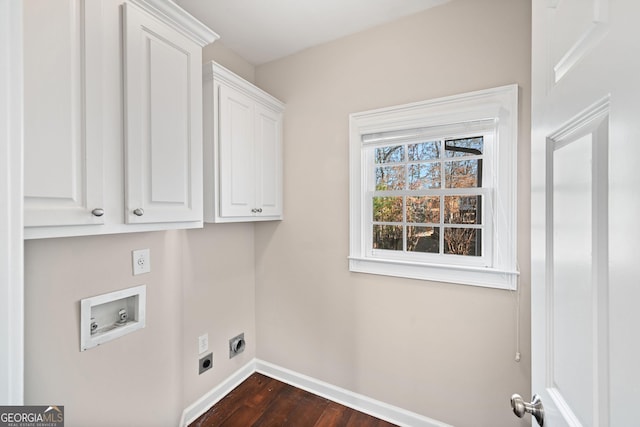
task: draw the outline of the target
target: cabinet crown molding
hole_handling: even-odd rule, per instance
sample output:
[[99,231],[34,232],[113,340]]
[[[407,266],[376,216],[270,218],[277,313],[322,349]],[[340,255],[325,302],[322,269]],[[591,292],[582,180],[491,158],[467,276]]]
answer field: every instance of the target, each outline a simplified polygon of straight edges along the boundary
[[129,2],[141,8],[153,16],[172,27],[203,47],[214,42],[220,38],[220,36],[179,6],[174,2],[170,0],[129,0]]
[[285,104],[281,101],[263,90],[214,61],[210,61],[203,65],[203,80],[206,81],[216,80],[230,86],[266,106],[278,112],[283,112],[285,108]]

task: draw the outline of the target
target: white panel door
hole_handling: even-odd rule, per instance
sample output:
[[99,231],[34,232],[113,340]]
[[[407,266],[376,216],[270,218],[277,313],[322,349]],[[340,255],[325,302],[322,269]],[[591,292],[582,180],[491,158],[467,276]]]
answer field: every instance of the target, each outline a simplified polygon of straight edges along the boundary
[[178,32],[130,4],[124,4],[125,77],[126,199],[126,222],[131,223],[202,221],[202,105],[201,48]]
[[254,134],[254,101],[250,98],[234,88],[226,86],[219,86],[219,154],[218,165],[220,169],[220,217],[249,217],[253,215],[252,209],[256,209],[255,200],[255,182],[256,172]]
[[256,171],[257,176],[256,189],[256,208],[260,209],[259,217],[267,217],[282,218],[282,174],[283,170],[282,163],[282,114],[257,104],[255,113]]
[[29,0],[24,3],[24,172],[25,226],[100,224],[104,223],[101,124],[101,2],[77,0]]
[[640,59],[638,53],[640,3],[635,0],[533,0],[532,137],[532,394],[539,394],[544,408],[544,426],[624,426],[639,425],[636,402],[640,400],[640,311],[637,307],[640,289],[636,270],[640,227],[635,225],[640,209],[640,101]]

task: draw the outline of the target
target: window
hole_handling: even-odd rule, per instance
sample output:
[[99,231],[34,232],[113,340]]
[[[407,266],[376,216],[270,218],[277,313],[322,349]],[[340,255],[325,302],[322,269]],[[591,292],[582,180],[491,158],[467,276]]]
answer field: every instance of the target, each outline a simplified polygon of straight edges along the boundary
[[516,282],[516,182],[517,85],[350,115],[351,220],[350,271],[513,289]]
[[374,158],[366,161],[368,165],[373,165],[373,181],[365,186],[374,190],[369,192],[372,211],[371,237],[373,250],[400,251],[405,253],[417,253],[471,257],[480,257],[484,255],[482,234],[486,227],[482,219],[484,197],[482,182],[487,174],[483,169],[483,157],[485,141],[490,136],[475,134],[464,138],[431,140],[423,142],[418,137],[407,143],[372,147],[366,155]]

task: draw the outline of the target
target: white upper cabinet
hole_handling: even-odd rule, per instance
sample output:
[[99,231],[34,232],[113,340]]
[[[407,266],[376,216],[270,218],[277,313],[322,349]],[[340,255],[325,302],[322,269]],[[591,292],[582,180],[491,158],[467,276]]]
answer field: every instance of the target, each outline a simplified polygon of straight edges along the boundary
[[24,9],[24,208],[26,226],[104,224],[104,217],[102,135],[101,128],[101,6],[99,2],[68,0],[50,1],[26,1]]
[[218,39],[217,35],[169,0],[100,1],[96,0],[26,0],[24,4],[25,76],[25,238],[69,236],[202,227],[202,100],[201,47]]
[[212,62],[204,65],[204,126],[205,180],[204,213],[206,222],[230,222],[276,220],[282,219],[282,127],[284,104],[270,95],[216,63]]
[[267,218],[282,219],[283,210],[282,203],[283,182],[282,147],[282,120],[283,116],[281,111],[269,108],[259,102],[255,107],[255,133],[256,143],[255,147],[256,183],[256,205],[259,209],[259,216]]
[[231,87],[219,86],[219,111],[219,152],[218,156],[220,203],[220,217],[243,217],[250,216],[251,209],[256,208],[255,189],[256,175],[255,171],[254,126],[254,101],[249,97]]
[[201,47],[189,39],[139,8],[130,4],[124,4],[125,82],[125,104],[126,126],[125,135],[126,157],[126,223],[143,223],[189,221],[202,221],[202,122]]

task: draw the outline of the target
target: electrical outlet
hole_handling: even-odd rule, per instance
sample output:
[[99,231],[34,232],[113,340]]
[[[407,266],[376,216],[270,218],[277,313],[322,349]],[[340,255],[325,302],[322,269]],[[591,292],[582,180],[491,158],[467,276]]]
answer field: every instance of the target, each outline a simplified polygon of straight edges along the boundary
[[208,350],[208,334],[204,334],[198,337],[198,354],[202,354]]
[[132,257],[133,275],[137,275],[145,273],[149,273],[151,271],[150,256],[150,249],[132,250]]
[[213,357],[212,353],[210,353],[205,356],[199,359],[199,374],[201,374],[210,369],[213,367]]

